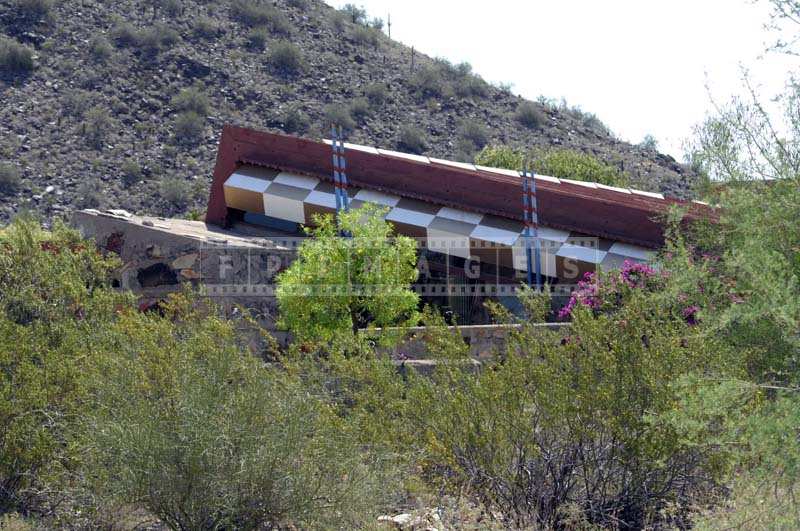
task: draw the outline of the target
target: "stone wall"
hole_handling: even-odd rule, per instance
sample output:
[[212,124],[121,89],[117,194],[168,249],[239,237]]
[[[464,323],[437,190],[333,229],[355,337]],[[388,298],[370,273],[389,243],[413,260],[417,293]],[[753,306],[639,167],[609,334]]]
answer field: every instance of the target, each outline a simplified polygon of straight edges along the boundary
[[115,276],[120,288],[129,289],[140,296],[143,308],[156,303],[169,293],[181,289],[181,283],[188,283],[213,300],[228,314],[236,313],[235,306],[240,305],[254,311],[261,324],[274,331],[277,312],[273,289],[275,275],[290,265],[294,255],[294,251],[277,245],[268,238],[245,237],[194,221],[133,216],[123,211],[102,212],[87,210],[74,213],[72,223],[84,237],[93,239],[102,251],[117,253],[123,265]]
[[[130,290],[140,296],[142,309],[156,304],[169,293],[180,290],[182,283],[188,283],[213,300],[227,316],[235,316],[239,305],[253,312],[259,324],[267,329],[284,348],[291,340],[290,334],[276,328],[277,307],[274,291],[275,275],[288,266],[295,256],[291,248],[275,244],[289,242],[291,238],[272,239],[245,235],[219,229],[201,222],[171,219],[138,217],[119,210],[104,212],[86,210],[74,213],[72,224],[87,238],[93,239],[102,251],[116,253],[123,264],[115,277],[119,287]],[[458,332],[469,346],[470,355],[476,365],[502,351],[509,334],[516,330],[515,326],[489,324],[451,327],[451,331]],[[425,326],[402,329],[374,330],[370,334],[399,333],[405,338],[396,347],[382,351],[402,364],[414,366],[424,371],[433,365],[425,349]],[[541,324],[552,329],[561,329],[569,324]],[[253,337],[253,348],[258,351],[257,338]]]

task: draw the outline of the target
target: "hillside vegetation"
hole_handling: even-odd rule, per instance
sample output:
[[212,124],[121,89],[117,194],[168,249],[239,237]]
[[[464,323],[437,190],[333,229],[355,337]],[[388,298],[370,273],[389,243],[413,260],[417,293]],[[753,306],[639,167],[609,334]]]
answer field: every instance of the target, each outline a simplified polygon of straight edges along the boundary
[[618,141],[593,114],[550,101],[528,102],[475,76],[468,64],[454,65],[429,57],[391,40],[379,29],[381,24],[357,9],[337,11],[317,0],[139,0],[102,1],[0,0],[0,219],[22,210],[37,210],[47,217],[80,207],[119,207],[140,213],[176,215],[203,208],[221,129],[225,122],[315,137],[324,135],[331,120],[344,125],[350,141],[468,161],[487,144],[566,149],[586,153],[624,173],[633,186],[685,196],[693,185],[695,173],[654,150]]

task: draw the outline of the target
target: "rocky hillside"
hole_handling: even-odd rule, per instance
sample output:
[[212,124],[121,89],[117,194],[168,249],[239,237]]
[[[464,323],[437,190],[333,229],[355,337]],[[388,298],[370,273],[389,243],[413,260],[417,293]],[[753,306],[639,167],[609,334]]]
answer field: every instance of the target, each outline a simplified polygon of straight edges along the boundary
[[346,125],[350,141],[450,158],[469,159],[485,143],[546,147],[562,146],[590,153],[625,170],[635,186],[685,196],[695,176],[668,156],[617,140],[592,115],[542,102],[526,102],[503,88],[487,85],[467,67],[436,61],[395,42],[359,12],[339,12],[317,0],[69,0],[0,0],[0,219],[22,210],[36,211],[48,218],[77,207],[118,207],[140,213],[162,215],[201,215],[221,127],[226,123],[320,137],[332,118]]

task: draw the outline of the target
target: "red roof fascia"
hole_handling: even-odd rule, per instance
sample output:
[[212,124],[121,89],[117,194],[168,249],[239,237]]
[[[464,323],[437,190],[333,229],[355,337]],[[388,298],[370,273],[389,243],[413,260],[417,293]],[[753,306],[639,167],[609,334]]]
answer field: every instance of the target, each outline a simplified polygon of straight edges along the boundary
[[[491,172],[475,171],[437,163],[427,163],[389,155],[351,149],[346,152],[348,180],[353,185],[467,210],[491,214],[523,221],[520,178]],[[717,213],[711,208],[698,203],[631,194],[563,182],[559,183],[537,180],[539,220],[542,225],[654,248],[663,245],[663,228],[658,219],[675,203],[688,209],[687,219],[717,218]],[[212,185],[207,214],[207,222],[225,225],[227,212],[222,185],[240,163],[256,164],[324,179],[332,181],[332,154],[330,145],[323,142],[226,125],[223,130]]]

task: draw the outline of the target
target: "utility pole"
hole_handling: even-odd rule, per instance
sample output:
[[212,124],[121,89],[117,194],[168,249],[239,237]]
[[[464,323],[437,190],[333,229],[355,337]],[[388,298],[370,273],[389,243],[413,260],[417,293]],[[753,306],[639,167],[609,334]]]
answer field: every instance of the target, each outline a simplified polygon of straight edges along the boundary
[[392,25],[391,18],[391,13],[389,13],[387,18],[388,32],[388,36],[391,40],[391,29]]

